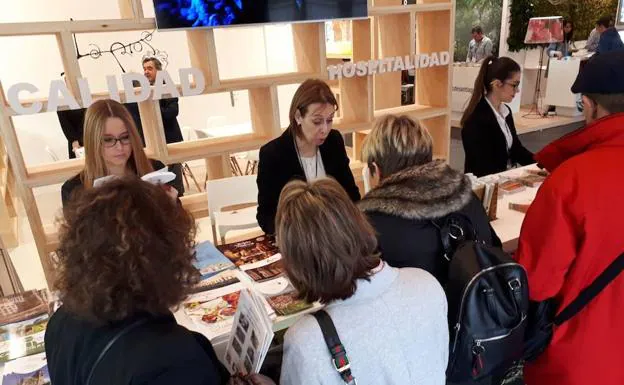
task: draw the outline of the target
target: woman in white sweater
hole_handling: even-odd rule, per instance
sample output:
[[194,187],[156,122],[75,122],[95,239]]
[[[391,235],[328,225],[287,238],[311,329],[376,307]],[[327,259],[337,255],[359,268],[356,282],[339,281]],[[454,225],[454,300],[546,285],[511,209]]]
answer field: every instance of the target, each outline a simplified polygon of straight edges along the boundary
[[[361,385],[405,384],[444,385],[448,354],[447,304],[443,290],[435,278],[423,270],[414,268],[396,269],[385,264],[377,253],[377,241],[373,229],[336,181],[329,179],[322,179],[311,183],[297,181],[289,183],[281,193],[276,222],[276,233],[288,277],[304,299],[325,304],[325,310],[333,322],[346,354],[335,359],[343,364],[335,365],[318,322],[313,315],[304,316],[286,333],[281,378],[281,384],[354,384],[353,378]],[[341,375],[336,367],[346,367],[349,362],[350,376]]]

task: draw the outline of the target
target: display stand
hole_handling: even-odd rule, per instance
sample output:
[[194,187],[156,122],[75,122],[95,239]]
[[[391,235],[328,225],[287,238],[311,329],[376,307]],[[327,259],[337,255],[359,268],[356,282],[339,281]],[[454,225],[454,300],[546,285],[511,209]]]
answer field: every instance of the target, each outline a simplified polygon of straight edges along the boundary
[[[309,78],[328,79],[324,21],[291,24],[297,72],[222,80],[217,63],[218,52],[213,29],[186,31],[191,66],[200,69],[206,80],[205,94],[245,90],[249,93],[252,133],[221,138],[209,138],[166,145],[158,101],[149,100],[138,103],[146,142],[146,154],[167,164],[207,158],[207,175],[212,179],[228,176],[230,172],[228,154],[256,149],[281,134],[277,85],[300,83]],[[341,114],[333,126],[344,134],[355,134],[354,149],[351,166],[357,182],[361,184],[361,164],[359,160],[362,140],[376,117],[389,113],[404,114],[421,120],[429,129],[434,139],[435,157],[449,159],[450,119],[451,64],[444,66],[416,70],[415,104],[401,106],[401,72],[341,79],[338,85]],[[416,4],[404,6],[398,0],[369,0],[369,18],[351,22],[353,44],[352,61],[448,51],[452,57],[454,29],[454,1],[421,0]],[[84,166],[83,158],[32,166],[25,163],[12,119],[16,113],[7,103],[4,90],[0,84],[0,129],[34,238],[48,285],[54,281],[54,268],[49,255],[59,246],[56,228],[43,225],[33,191],[37,187],[61,183],[78,173]],[[118,0],[122,19],[115,20],[91,20],[0,24],[0,36],[52,35],[56,38],[70,90],[80,103],[78,80],[82,73],[74,50],[72,33],[151,30],[155,28],[154,18],[144,18],[141,0]],[[208,216],[206,193],[200,193],[182,197],[181,202],[197,218]],[[120,91],[121,100],[125,102],[125,91]],[[41,100],[45,109],[47,101]]]
[[533,100],[530,111],[522,117],[526,118],[530,118],[539,119],[546,117],[545,116],[540,107],[539,100],[540,102],[541,94],[542,90],[541,90],[543,70],[544,52],[545,46],[540,44],[540,53],[537,72],[537,76],[535,90]]

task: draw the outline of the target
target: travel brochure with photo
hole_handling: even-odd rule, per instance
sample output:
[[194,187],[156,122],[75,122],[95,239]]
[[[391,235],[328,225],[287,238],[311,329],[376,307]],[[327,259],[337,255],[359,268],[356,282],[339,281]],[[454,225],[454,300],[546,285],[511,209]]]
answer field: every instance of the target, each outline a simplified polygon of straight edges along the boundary
[[313,305],[303,300],[297,298],[297,292],[289,292],[289,293],[268,297],[267,296],[267,301],[270,305],[275,311],[277,315],[284,316],[292,315],[311,308],[313,307]]
[[197,325],[206,331],[207,338],[213,338],[225,334],[230,330],[239,302],[240,292],[245,287],[239,283],[225,287],[191,295],[183,302],[182,307],[186,315]]
[[194,265],[199,271],[201,275],[201,281],[212,277],[224,271],[234,269],[235,265],[227,258],[209,241],[201,242],[195,247],[196,255]]
[[262,282],[282,276],[284,273],[283,263],[281,259],[281,254],[276,254],[264,260],[254,263],[242,266],[241,265],[241,270],[255,282]]
[[279,252],[274,236],[266,235],[239,242],[217,246],[220,251],[239,268],[246,265],[255,264],[263,261],[278,254]]
[[47,314],[49,311],[49,305],[45,291],[34,290],[26,291],[26,292],[3,297],[0,298],[0,325],[5,325],[10,323],[23,321],[42,314]]
[[0,383],[2,385],[50,385],[51,383],[45,353],[38,354],[18,359],[9,362],[4,365],[2,379]]
[[18,358],[43,352],[45,351],[44,344],[45,331],[49,320],[48,314],[44,314],[36,318],[16,323],[5,325],[0,328],[0,362],[4,362]]

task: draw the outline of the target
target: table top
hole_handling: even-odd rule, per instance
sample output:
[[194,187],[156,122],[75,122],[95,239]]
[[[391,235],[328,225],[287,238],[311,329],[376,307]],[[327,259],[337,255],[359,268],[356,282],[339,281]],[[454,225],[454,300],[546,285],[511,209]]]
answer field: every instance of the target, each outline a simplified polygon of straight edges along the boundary
[[[520,192],[512,194],[499,195],[497,210],[497,219],[490,223],[503,243],[503,248],[507,251],[515,251],[520,233],[525,214],[514,210],[509,209],[509,203],[515,203],[528,204],[532,202],[536,195],[539,187],[532,188],[528,187]],[[510,170],[496,175],[492,177],[508,178],[512,179],[524,175],[525,171],[529,169],[538,169],[536,165],[532,165]]]

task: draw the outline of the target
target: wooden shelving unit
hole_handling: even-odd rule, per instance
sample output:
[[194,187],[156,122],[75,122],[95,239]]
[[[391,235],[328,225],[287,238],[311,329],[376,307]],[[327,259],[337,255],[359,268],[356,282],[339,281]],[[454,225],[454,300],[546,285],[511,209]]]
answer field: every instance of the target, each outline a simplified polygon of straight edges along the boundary
[[[205,94],[238,90],[248,90],[253,133],[223,138],[198,140],[167,145],[157,102],[149,100],[139,104],[146,141],[146,154],[167,163],[206,158],[208,178],[228,177],[229,169],[224,159],[228,154],[257,148],[281,134],[277,85],[300,83],[310,77],[327,79],[327,64],[324,21],[291,25],[292,29],[297,72],[222,80],[217,63],[218,52],[213,29],[186,31],[191,66],[201,69],[206,81]],[[387,73],[366,77],[343,79],[330,85],[339,95],[341,111],[334,127],[345,134],[353,134],[352,169],[357,182],[362,184],[360,156],[361,143],[377,117],[388,113],[405,114],[422,120],[435,138],[434,151],[436,157],[448,158],[450,137],[451,65],[415,71],[415,104],[401,106],[401,73]],[[400,0],[369,0],[369,18],[352,21],[353,53],[347,60],[358,61],[445,51],[452,56],[454,28],[454,0],[446,1],[419,0],[417,4],[402,6]],[[29,220],[48,284],[52,283],[54,271],[50,256],[57,246],[58,238],[54,226],[43,226],[32,188],[60,183],[74,175],[83,167],[83,160],[71,160],[33,166],[25,164],[12,120],[16,112],[10,109],[0,83],[0,129],[17,188]],[[0,36],[55,35],[70,89],[80,102],[77,79],[81,77],[80,68],[71,44],[72,33],[148,30],[155,28],[155,20],[144,17],[140,0],[118,0],[122,18],[117,20],[101,20],[0,24]],[[182,202],[196,217],[207,216],[207,196],[203,193],[183,197]],[[0,188],[5,198],[8,180],[0,177]]]

